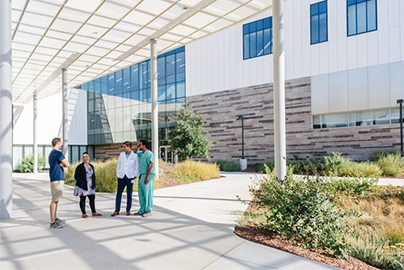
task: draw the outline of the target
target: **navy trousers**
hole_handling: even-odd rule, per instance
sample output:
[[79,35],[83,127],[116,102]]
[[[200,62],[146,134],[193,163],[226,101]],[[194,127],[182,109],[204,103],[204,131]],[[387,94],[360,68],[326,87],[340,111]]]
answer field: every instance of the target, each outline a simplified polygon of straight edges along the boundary
[[116,198],[116,202],[115,211],[120,213],[121,203],[122,194],[123,192],[126,185],[127,195],[127,202],[126,211],[130,211],[132,204],[132,197],[133,183],[130,182],[134,179],[131,179],[127,178],[126,174],[124,177],[125,178],[118,178],[118,184]]

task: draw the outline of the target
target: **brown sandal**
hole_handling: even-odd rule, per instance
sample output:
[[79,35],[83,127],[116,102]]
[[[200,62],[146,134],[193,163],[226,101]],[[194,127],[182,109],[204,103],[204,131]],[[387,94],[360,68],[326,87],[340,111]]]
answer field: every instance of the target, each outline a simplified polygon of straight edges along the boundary
[[114,212],[110,215],[113,216],[119,215],[119,212]]

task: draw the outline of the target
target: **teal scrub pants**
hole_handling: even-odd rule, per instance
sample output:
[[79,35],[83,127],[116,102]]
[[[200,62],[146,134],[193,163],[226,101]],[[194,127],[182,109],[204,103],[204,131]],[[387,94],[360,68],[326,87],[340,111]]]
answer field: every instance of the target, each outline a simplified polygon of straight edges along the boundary
[[152,211],[153,209],[153,201],[154,181],[154,175],[149,175],[149,181],[147,185],[143,184],[146,177],[146,174],[142,175],[139,181],[138,182],[138,192],[140,208],[139,210],[139,214],[143,215],[144,213],[148,213]]

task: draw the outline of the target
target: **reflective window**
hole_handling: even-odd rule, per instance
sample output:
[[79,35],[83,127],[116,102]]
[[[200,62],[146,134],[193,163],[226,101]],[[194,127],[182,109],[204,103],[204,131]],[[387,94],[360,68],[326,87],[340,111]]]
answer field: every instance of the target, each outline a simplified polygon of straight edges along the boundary
[[[106,144],[122,142],[126,140],[134,141],[138,141],[142,139],[151,139],[151,108],[150,59],[107,75],[82,85],[82,89],[88,91],[87,99],[88,105],[88,144],[92,145],[99,144]],[[185,48],[182,47],[158,56],[157,62],[158,82],[159,125],[164,124],[161,129],[165,130],[173,127],[175,123],[175,113],[185,101],[186,92],[185,87]],[[168,132],[164,132],[158,135],[163,144],[167,144]],[[167,124],[164,116],[168,117]],[[167,104],[172,104],[172,106],[167,106]]]
[[376,110],[368,111],[354,112],[350,112],[349,117],[350,118],[349,125],[352,126],[368,126],[372,125],[389,124],[390,122],[390,112],[389,108],[384,110]]
[[311,44],[315,44],[327,41],[328,40],[327,19],[327,1],[323,1],[323,2],[316,3],[311,5],[310,7],[311,21]]
[[394,108],[390,109],[386,109],[374,110],[362,111],[345,113],[322,115],[313,115],[313,129],[317,129],[332,128],[341,127],[370,126],[377,125],[394,124],[399,123],[399,108]]
[[377,30],[377,0],[347,0],[347,26],[348,36],[359,34],[372,31]]
[[244,60],[247,59],[264,55],[271,54],[273,49],[272,40],[272,16],[261,20],[256,21],[243,25],[243,54]]

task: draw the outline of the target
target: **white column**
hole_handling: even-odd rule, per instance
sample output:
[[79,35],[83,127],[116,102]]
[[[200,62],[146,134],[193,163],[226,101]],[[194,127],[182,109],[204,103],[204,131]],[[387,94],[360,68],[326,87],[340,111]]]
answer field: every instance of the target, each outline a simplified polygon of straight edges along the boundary
[[66,69],[62,69],[62,99],[63,97],[62,107],[63,111],[62,122],[63,138],[62,136],[63,146],[63,153],[66,159],[69,160],[68,157],[68,124],[68,117],[67,119],[68,111],[68,106],[67,85],[67,73]]
[[274,81],[273,85],[274,91],[273,90],[274,108],[274,145],[275,167],[275,175],[280,179],[284,179],[286,172],[286,138],[285,115],[285,63],[284,59],[285,55],[284,34],[284,5],[283,0],[273,0],[273,73]]
[[12,146],[13,142],[12,129],[12,125],[13,121],[12,116],[12,72],[11,55],[12,51],[11,44],[11,0],[0,0],[0,117],[0,198],[0,218],[3,219],[11,218],[12,214]]
[[152,151],[154,154],[154,169],[155,177],[158,178],[159,174],[159,167],[158,162],[159,162],[158,131],[158,95],[157,88],[158,90],[157,77],[157,50],[156,39],[150,39],[151,51],[151,97],[152,105],[151,103],[152,109]]
[[37,97],[35,93],[33,96],[33,147],[34,165],[34,174],[37,174],[38,172],[38,160],[37,141]]

